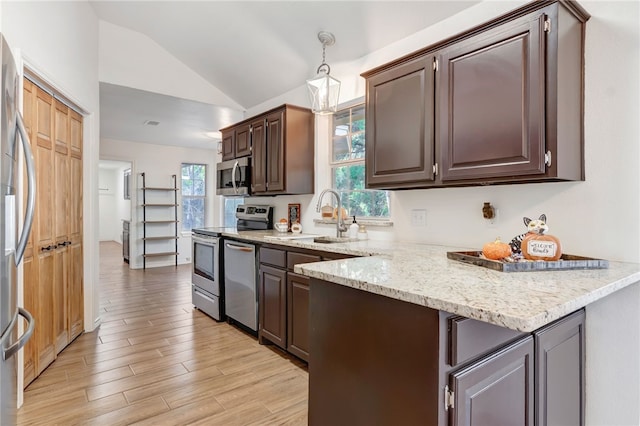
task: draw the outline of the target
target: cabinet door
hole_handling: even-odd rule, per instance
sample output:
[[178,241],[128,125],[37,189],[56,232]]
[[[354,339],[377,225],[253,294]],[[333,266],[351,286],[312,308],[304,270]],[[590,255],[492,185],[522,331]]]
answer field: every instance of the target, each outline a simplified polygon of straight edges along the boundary
[[222,160],[224,161],[233,159],[235,155],[235,129],[230,129],[228,130],[222,131]]
[[308,362],[309,357],[309,278],[295,273],[289,272],[287,275],[287,311],[288,315],[287,336],[287,351]]
[[497,178],[501,177],[541,175],[545,174],[545,67],[545,48],[544,13],[536,13],[479,34],[444,50],[439,60],[438,82],[438,142],[441,152],[442,181]]
[[366,187],[386,188],[420,186],[431,183],[434,179],[433,167],[434,163],[434,83],[433,56],[429,55],[374,76],[367,80],[366,119]]
[[264,116],[252,122],[251,126],[252,150],[251,183],[251,189],[252,193],[262,193],[267,191],[267,173],[266,169],[267,153],[267,143],[266,139],[267,135],[265,129],[265,121]]
[[69,251],[67,247],[69,240],[69,213],[70,189],[69,180],[70,176],[69,169],[70,139],[69,107],[55,100],[54,99],[55,123],[54,179],[55,184],[54,193],[54,210],[47,213],[54,216],[55,247],[53,251],[54,261],[54,275],[53,279],[54,295],[53,301],[55,348],[57,355],[69,343],[68,322],[68,303]]
[[585,347],[584,333],[585,319],[584,311],[580,311],[534,333],[536,352],[536,370],[537,386],[536,411],[539,426],[554,425],[584,425],[584,377]]
[[[34,240],[36,240],[37,226],[34,225],[31,232],[28,241],[23,259],[23,291],[24,307],[33,314],[38,313],[38,279],[37,260],[34,256]],[[35,87],[28,79],[23,79],[23,114],[25,125],[31,144],[32,151],[35,151],[35,146],[36,140],[34,136],[35,120]],[[23,350],[24,356],[23,360],[24,370],[23,378],[25,387],[33,381],[37,375],[37,367],[36,363],[37,355],[37,344],[36,333],[34,330],[34,337],[27,342]],[[23,199],[26,200],[27,192],[26,184],[23,187]],[[22,181],[26,183],[26,170]],[[26,203],[23,203],[23,209],[26,209]]]
[[33,227],[37,229],[34,241],[38,288],[37,292],[38,308],[33,314],[36,323],[33,338],[37,345],[36,375],[41,373],[55,358],[54,311],[54,265],[53,248],[55,247],[54,212],[54,137],[53,132],[54,124],[53,97],[34,85],[36,94],[35,115],[35,128],[34,157],[36,165],[37,190],[36,195],[36,208]]
[[82,150],[83,138],[83,132],[82,128],[83,122],[82,116],[74,111],[70,111],[71,144],[69,184],[69,206],[71,213],[68,218],[69,226],[69,277],[69,294],[68,298],[69,310],[68,316],[69,324],[69,341],[80,335],[84,329],[83,253],[83,178]]
[[265,338],[284,349],[286,349],[286,314],[287,310],[286,301],[286,271],[262,265],[260,267],[260,292],[259,296],[260,306],[260,322],[259,333],[261,340]]
[[487,357],[480,360],[450,375],[450,389],[453,393],[453,405],[448,408],[450,425],[463,426],[510,425],[524,425],[533,426],[534,416],[534,380],[533,376],[534,356],[533,336],[528,336]]
[[267,192],[275,192],[284,191],[285,187],[285,172],[284,151],[285,147],[284,134],[284,111],[278,111],[267,116],[267,152],[266,165],[267,187]]
[[247,156],[251,154],[251,136],[250,129],[251,127],[249,123],[237,126],[235,134],[235,157],[237,158]]

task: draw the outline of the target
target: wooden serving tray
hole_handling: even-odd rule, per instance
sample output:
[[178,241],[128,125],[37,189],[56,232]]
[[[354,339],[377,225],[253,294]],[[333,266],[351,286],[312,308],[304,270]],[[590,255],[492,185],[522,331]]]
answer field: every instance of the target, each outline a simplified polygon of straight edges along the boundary
[[460,252],[447,252],[447,258],[503,272],[520,272],[543,271],[568,270],[595,269],[605,269],[609,267],[609,260],[604,260],[567,254],[563,254],[559,261],[538,261],[516,262],[513,263],[491,260],[481,257],[481,251],[462,251]]

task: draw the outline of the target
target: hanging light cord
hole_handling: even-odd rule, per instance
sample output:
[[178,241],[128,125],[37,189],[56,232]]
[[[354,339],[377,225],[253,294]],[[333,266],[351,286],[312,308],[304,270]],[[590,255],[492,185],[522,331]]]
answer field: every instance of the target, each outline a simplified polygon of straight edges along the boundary
[[319,66],[317,70],[317,74],[319,74],[321,70],[326,69],[326,75],[330,74],[330,67],[326,62],[325,58],[326,46],[326,42],[322,42],[322,62],[320,66]]

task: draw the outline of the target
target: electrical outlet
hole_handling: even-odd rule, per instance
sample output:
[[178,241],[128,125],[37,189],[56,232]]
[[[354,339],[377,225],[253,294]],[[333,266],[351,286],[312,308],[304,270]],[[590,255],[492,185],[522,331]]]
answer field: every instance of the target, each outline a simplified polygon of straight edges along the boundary
[[417,227],[425,227],[426,225],[426,209],[413,209],[411,212],[411,225]]
[[185,261],[190,262],[191,260],[191,258],[190,257],[186,257],[185,260]]

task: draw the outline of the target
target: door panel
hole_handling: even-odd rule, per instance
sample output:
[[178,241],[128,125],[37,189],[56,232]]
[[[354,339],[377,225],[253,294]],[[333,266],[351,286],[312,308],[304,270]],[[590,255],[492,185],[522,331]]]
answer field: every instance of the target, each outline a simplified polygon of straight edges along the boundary
[[262,265],[260,269],[260,336],[265,337],[270,341],[286,350],[286,314],[287,310],[286,301],[286,271]]
[[534,356],[533,338],[529,336],[494,354],[482,359],[450,375],[450,387],[455,396],[454,406],[449,408],[450,424],[457,426],[514,425],[524,425],[533,426],[534,416],[534,380],[533,376]]
[[430,55],[370,78],[367,82],[366,137],[367,186],[378,187],[413,184],[417,186],[434,181],[433,167],[434,163],[434,85],[433,56]]
[[247,156],[251,154],[251,141],[250,124],[244,124],[236,128],[235,143],[235,157],[237,158]]
[[439,73],[439,143],[442,155],[442,180],[477,179],[518,175],[545,174],[544,91],[545,83],[544,14],[538,13],[485,32],[445,50],[440,58],[441,66]]
[[285,147],[283,130],[284,126],[283,120],[284,114],[282,110],[269,115],[267,118],[267,160],[266,164],[267,184],[267,192],[283,191],[285,187],[284,158],[284,151]]
[[287,304],[288,323],[287,330],[287,350],[293,354],[308,362],[309,356],[309,278],[292,272],[287,272],[287,289],[288,293]]
[[265,192],[267,189],[266,184],[267,180],[266,159],[267,151],[265,125],[265,119],[263,117],[251,123],[252,131],[252,162],[251,175],[252,173],[251,185],[252,193],[256,193]]

